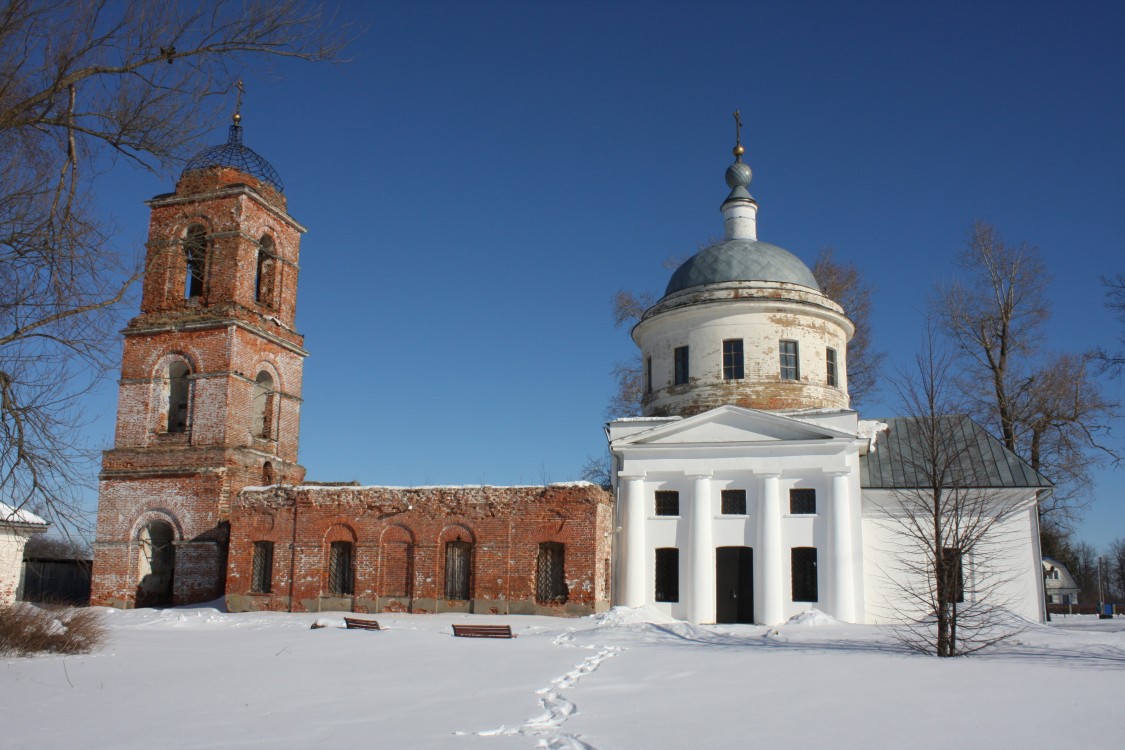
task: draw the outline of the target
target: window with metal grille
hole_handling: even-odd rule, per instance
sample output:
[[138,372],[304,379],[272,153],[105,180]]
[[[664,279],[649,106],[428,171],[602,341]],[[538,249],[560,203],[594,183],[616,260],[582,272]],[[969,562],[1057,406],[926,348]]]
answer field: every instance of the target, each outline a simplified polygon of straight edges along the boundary
[[817,562],[817,549],[809,547],[799,547],[791,549],[792,600],[796,602],[818,602]]
[[658,516],[679,516],[679,495],[678,491],[655,491],[655,514]]
[[721,514],[726,515],[745,515],[747,512],[746,507],[746,491],[738,489],[721,490]]
[[963,558],[961,551],[957,548],[942,548],[942,558],[936,566],[942,591],[952,589],[953,602],[961,603],[965,601],[964,595]]
[[184,237],[183,244],[186,265],[185,286],[185,298],[189,299],[203,295],[207,247],[205,229],[200,226],[191,226]]
[[780,362],[780,376],[781,380],[799,380],[798,342],[794,341],[783,340],[779,342]]
[[655,600],[659,602],[679,602],[678,586],[679,570],[679,550],[675,548],[656,548],[655,553]]
[[674,385],[680,385],[687,384],[689,379],[689,347],[683,346],[675,348],[674,353]]
[[645,360],[644,374],[645,378],[645,393],[649,395],[652,391],[652,358],[648,356]]
[[329,567],[329,579],[328,584],[329,592],[334,595],[351,595],[353,591],[353,544],[349,542],[332,542],[330,546]]
[[468,600],[470,596],[470,582],[472,547],[471,542],[457,541],[446,542],[445,551],[445,599],[450,600]]
[[561,543],[546,542],[539,545],[536,575],[536,599],[541,603],[562,603],[566,601],[568,593],[565,578],[565,545]]
[[837,374],[837,353],[835,349],[831,348],[826,348],[826,364],[827,378],[826,382],[829,387],[837,387],[838,383]]
[[790,490],[789,494],[790,500],[790,514],[816,514],[816,493],[815,489],[805,488],[795,488]]
[[269,541],[254,541],[252,568],[251,593],[270,593],[272,584],[273,551],[274,543]]
[[727,380],[738,379],[744,379],[744,364],[743,339],[723,340],[723,378]]

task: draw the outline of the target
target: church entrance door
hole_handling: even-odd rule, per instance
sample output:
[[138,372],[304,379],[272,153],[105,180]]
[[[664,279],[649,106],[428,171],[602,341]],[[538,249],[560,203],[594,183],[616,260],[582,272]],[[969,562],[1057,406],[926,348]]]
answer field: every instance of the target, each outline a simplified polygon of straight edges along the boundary
[[719,547],[716,551],[716,623],[754,623],[753,602],[753,549],[748,547]]

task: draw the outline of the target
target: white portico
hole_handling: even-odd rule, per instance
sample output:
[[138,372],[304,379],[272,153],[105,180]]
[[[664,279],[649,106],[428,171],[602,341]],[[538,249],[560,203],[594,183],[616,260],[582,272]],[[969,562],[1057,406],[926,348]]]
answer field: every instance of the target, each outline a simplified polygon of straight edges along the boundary
[[608,431],[618,479],[621,543],[618,574],[620,603],[630,606],[655,605],[674,617],[695,622],[780,622],[813,606],[847,622],[856,620],[862,588],[862,566],[854,540],[860,538],[859,456],[868,441],[857,438],[855,412],[824,412],[793,417],[729,405],[690,417],[624,419],[610,423]]
[[725,178],[730,192],[722,204],[725,238],[686,260],[673,274],[663,297],[645,313],[632,331],[644,366],[644,418],[618,420],[607,425],[619,510],[618,602],[628,605],[652,604],[679,618],[697,622],[778,622],[813,606],[849,622],[862,616],[862,561],[860,557],[859,455],[867,441],[858,437],[858,416],[849,409],[845,350],[855,328],[840,306],[822,293],[811,271],[795,254],[757,239],[757,203],[747,190],[752,176],[739,143]]

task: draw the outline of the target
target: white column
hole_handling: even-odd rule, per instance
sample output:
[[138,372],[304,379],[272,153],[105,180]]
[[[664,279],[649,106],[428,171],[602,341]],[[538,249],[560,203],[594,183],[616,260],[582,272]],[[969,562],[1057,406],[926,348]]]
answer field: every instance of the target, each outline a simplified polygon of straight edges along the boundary
[[779,473],[763,475],[763,488],[760,505],[759,538],[759,552],[756,556],[759,572],[761,612],[758,619],[764,624],[771,625],[780,623],[784,620],[783,609],[783,555],[781,527],[781,508],[779,488]]
[[644,474],[632,476],[618,476],[622,482],[623,504],[625,512],[625,520],[623,541],[624,553],[623,575],[624,579],[620,601],[622,605],[630,607],[643,606],[646,602],[646,588],[647,580],[645,564],[646,543],[645,538],[646,519],[644,489]]
[[694,489],[690,514],[690,526],[689,572],[691,587],[688,592],[689,620],[695,624],[715,622],[715,564],[712,537],[712,522],[711,473],[694,475]]
[[832,598],[835,618],[847,622],[855,622],[854,568],[853,564],[854,554],[852,547],[849,470],[832,473],[832,484],[829,561],[832,580]]

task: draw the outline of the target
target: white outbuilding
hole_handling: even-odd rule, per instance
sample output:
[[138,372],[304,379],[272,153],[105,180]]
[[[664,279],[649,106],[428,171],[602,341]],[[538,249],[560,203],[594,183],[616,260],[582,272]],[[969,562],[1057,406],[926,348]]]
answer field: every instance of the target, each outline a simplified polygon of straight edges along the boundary
[[27,541],[36,534],[46,532],[49,523],[25,509],[17,509],[0,501],[0,606],[5,606],[15,603],[20,582],[23,563],[23,552]]
[[[849,403],[846,350],[855,328],[843,309],[821,291],[810,269],[793,253],[757,239],[757,203],[747,190],[752,175],[739,144],[725,178],[731,191],[722,205],[726,237],[690,258],[674,272],[663,297],[647,310],[632,331],[643,363],[643,417],[618,419],[607,424],[616,507],[615,604],[653,606],[674,617],[698,623],[735,622],[774,624],[813,607],[846,622],[879,622],[917,615],[907,593],[913,585],[894,558],[905,542],[897,528],[903,498],[923,482],[909,468],[917,430],[912,419],[861,420]],[[1036,501],[1051,485],[967,417],[951,417],[962,462],[969,467],[1004,547],[989,559],[1002,562],[1006,572],[1000,581],[970,558],[959,561],[965,597],[985,591],[1003,597],[1002,605],[1030,619],[1044,619]]]

